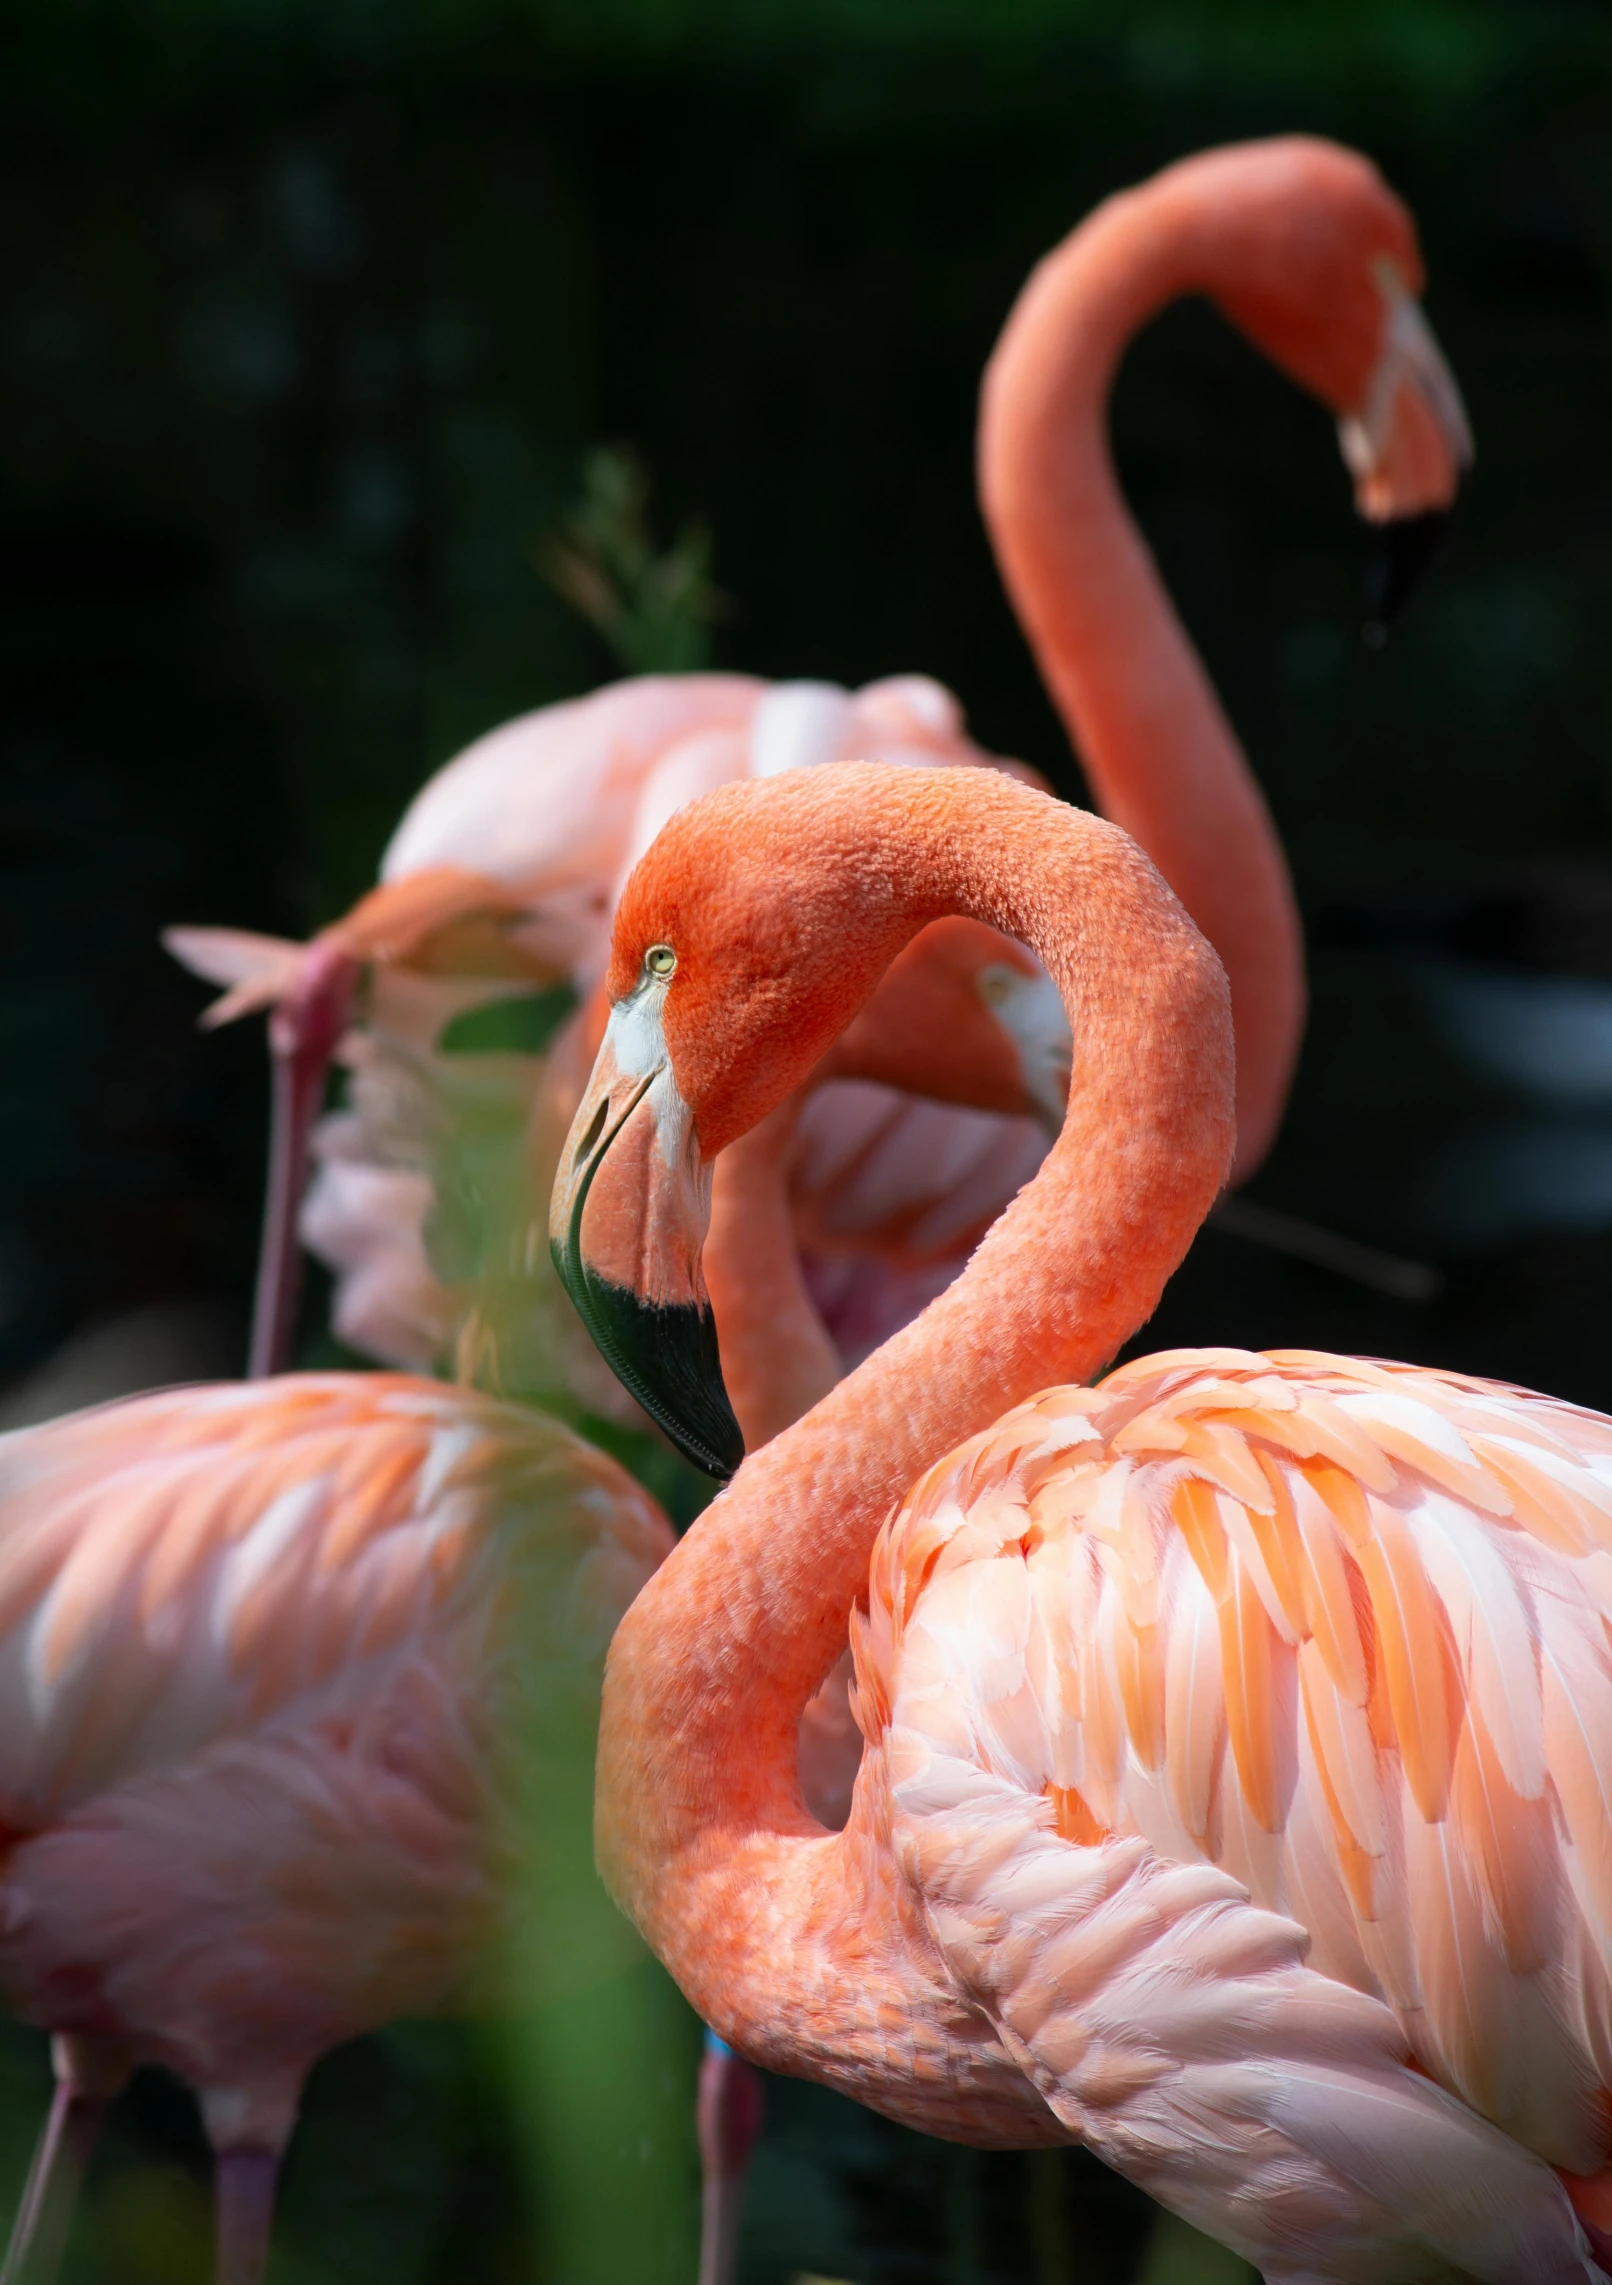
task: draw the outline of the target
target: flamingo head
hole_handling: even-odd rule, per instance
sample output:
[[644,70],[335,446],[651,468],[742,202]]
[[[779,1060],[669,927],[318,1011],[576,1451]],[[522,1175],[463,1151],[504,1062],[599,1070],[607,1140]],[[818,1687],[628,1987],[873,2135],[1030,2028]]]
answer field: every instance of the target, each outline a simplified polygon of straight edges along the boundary
[[[868,832],[860,794],[878,789],[880,809],[896,823],[906,802],[923,803],[959,774],[842,764],[717,790],[673,817],[631,876],[617,909],[607,983],[610,1011],[596,1060],[564,1146],[551,1206],[550,1240],[559,1274],[612,1368],[690,1460],[715,1475],[731,1474],[743,1447],[722,1383],[700,1255],[709,1218],[712,1160],[803,1083],[854,1018],[867,1013],[861,1048],[842,1066],[868,1077],[890,1075],[884,1054],[903,1058],[902,1084],[922,1077],[900,1010],[886,1023],[867,1004],[892,960],[933,914],[893,832],[886,847]],[[1028,1107],[999,1014],[981,994],[982,971],[1007,971],[1006,1004],[1034,993],[1038,969],[1004,940],[981,929],[971,959],[956,959],[960,939],[941,937],[940,976],[907,978],[930,1010],[956,1010],[953,1039],[979,1045],[981,1093],[1000,1084],[1018,1108]],[[936,1069],[947,1061],[944,1029],[928,1062]]]
[[1472,438],[1458,386],[1420,306],[1424,268],[1412,217],[1372,164],[1359,154],[1318,138],[1290,137],[1213,152],[1172,171],[1199,214],[1213,217],[1207,283],[1224,310],[1269,358],[1333,410],[1361,516],[1385,532],[1385,571],[1377,616],[1390,620],[1432,552],[1473,458]]

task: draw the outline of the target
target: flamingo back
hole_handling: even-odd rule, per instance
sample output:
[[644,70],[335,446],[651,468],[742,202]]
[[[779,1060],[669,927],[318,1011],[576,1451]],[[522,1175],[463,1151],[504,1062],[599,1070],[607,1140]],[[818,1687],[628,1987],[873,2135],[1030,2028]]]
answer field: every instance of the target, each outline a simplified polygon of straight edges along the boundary
[[[1291,1352],[1196,1351],[1149,1357],[1088,1388],[1050,1389],[932,1468],[881,1536],[854,1636],[859,1721],[890,1767],[902,1864],[956,1973],[990,2008],[1052,2106],[1124,2168],[1279,2276],[1586,2275],[1547,2169],[1593,2178],[1607,2162],[1612,2050],[1612,1420],[1526,1392],[1449,1373]],[[1304,2228],[1366,2233],[1334,2266],[1293,2267],[1251,2202],[1263,2136],[1319,2200]],[[1276,2077],[1232,2083],[1231,2057],[1249,2053]],[[1407,2228],[1423,2248],[1407,2268],[1389,2253]],[[1184,2106],[1200,2105],[1219,2135],[1186,2130]],[[1465,2197],[1486,2220],[1476,2236],[1454,2214]]]
[[671,1542],[661,1513],[622,1469],[557,1423],[454,1387],[392,1375],[302,1375],[137,1397],[0,1438],[0,1817],[14,1833],[31,1831],[111,1785],[179,1761],[218,1741],[365,1702],[395,1665],[424,1654],[458,1682],[497,1665],[512,1593],[532,1581],[542,1633],[522,1632],[519,1659],[596,1662],[618,1617]]
[[[542,1155],[540,1094],[563,1040],[543,1055],[443,1052],[449,1023],[476,1006],[559,974],[584,995],[602,972],[615,900],[631,867],[673,812],[719,784],[864,755],[907,766],[992,766],[1034,775],[987,755],[968,738],[956,699],[923,676],[893,677],[852,692],[821,681],[769,685],[743,676],[642,677],[506,724],[447,765],[412,804],[383,860],[383,900],[405,889],[412,874],[485,875],[500,958],[480,977],[464,966],[473,915],[459,897],[452,973],[437,972],[432,944],[413,944],[403,964],[374,969],[365,1021],[343,1046],[352,1074],[347,1109],[324,1119],[314,1137],[316,1172],[302,1212],[303,1241],[336,1271],[336,1329],[366,1353],[414,1370],[443,1359],[462,1328],[461,1368],[500,1390],[567,1395],[609,1419],[639,1417],[577,1329],[549,1273],[543,1229],[551,1166]],[[863,1081],[830,1085],[807,1107],[792,1187],[803,1249],[832,1332],[853,1358],[908,1318],[953,1275],[980,1234],[1037,1166],[1046,1146],[1034,1122],[922,1103]],[[423,1177],[412,1186],[367,1184],[361,1169]],[[518,945],[529,972],[524,987],[506,955]]]
[[8,1830],[0,1895],[0,1986],[12,2011],[47,2028],[113,2037],[195,2085],[215,2141],[277,2149],[289,2135],[302,2077],[326,2048],[397,2016],[469,2005],[549,1951],[571,1979],[599,1971],[598,1899],[574,1878],[590,1857],[584,1801],[603,1650],[617,1618],[671,1543],[665,1519],[625,1473],[558,1425],[460,1390],[394,1376],[304,1376],[142,1397],[0,1439],[0,1816]]

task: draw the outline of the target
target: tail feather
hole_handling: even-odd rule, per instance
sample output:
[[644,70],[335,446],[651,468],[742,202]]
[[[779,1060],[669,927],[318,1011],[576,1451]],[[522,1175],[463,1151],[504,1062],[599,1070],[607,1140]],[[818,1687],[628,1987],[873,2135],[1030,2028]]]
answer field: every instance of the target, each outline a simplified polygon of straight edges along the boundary
[[296,941],[228,928],[173,926],[162,931],[162,945],[182,966],[207,982],[227,987],[222,996],[203,1011],[200,1021],[204,1028],[215,1028],[279,1003],[292,990],[308,948]]

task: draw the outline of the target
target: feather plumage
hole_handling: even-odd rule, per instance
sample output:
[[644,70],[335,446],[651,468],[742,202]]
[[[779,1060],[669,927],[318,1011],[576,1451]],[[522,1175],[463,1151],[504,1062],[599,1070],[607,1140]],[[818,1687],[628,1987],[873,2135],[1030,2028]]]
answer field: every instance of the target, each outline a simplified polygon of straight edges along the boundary
[[[1057,2114],[1123,2168],[1281,2276],[1283,2236],[1304,2210],[1370,2236],[1373,2198],[1422,2240],[1421,2265],[1393,2267],[1386,2217],[1374,2267],[1338,2275],[1514,2278],[1531,2230],[1538,2276],[1587,2275],[1548,2167],[1591,2176],[1607,2161],[1612,1936],[1612,1566],[1602,1553],[1612,1481],[1606,1425],[1565,1405],[1460,1377],[1316,1356],[1209,1352],[1145,1359],[1089,1391],[1049,1391],[931,1472],[880,1540],[869,1624],[858,1633],[862,1701],[926,1750],[927,1783],[948,1795],[946,1848],[925,1848],[921,1799],[898,1779],[892,1794],[924,1906],[952,1969],[989,2010]],[[1202,2148],[1218,2134],[1244,2171],[1215,2190]],[[1440,2152],[1441,2183],[1409,2183],[1416,2150]],[[1028,1515],[996,1487],[1029,1469]],[[1062,1413],[1079,1431],[1051,1450],[1045,1424]],[[941,1775],[962,1761],[979,1773],[964,1791]],[[1016,1930],[993,1954],[988,1930]]]

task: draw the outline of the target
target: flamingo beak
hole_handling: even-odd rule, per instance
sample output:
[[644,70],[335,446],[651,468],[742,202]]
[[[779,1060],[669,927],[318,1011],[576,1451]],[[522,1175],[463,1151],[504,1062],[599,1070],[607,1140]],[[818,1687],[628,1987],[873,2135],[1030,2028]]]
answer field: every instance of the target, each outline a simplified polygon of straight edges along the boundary
[[743,1456],[743,1440],[722,1379],[714,1319],[703,1276],[701,1253],[710,1215],[711,1165],[701,1160],[692,1114],[678,1091],[660,1028],[658,999],[647,988],[615,1007],[564,1147],[551,1203],[549,1243],[558,1274],[599,1350],[623,1384],[690,1463],[720,1481],[731,1477]]
[[1368,639],[1381,641],[1440,552],[1474,450],[1471,433],[1458,385],[1418,302],[1406,289],[1393,265],[1384,259],[1377,276],[1386,311],[1382,350],[1359,409],[1339,423],[1340,446],[1355,483],[1357,509],[1374,530],[1375,548],[1367,579]]

